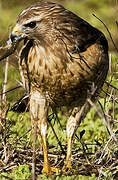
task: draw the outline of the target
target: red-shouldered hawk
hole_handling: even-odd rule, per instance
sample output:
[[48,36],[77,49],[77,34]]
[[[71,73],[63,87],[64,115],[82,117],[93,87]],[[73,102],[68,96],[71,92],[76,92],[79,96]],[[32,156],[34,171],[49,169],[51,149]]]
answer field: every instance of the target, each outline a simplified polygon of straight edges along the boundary
[[[58,4],[50,2],[39,2],[39,3],[32,5],[21,12],[18,17],[16,25],[13,29],[11,36],[12,43],[16,40],[24,40],[24,45],[20,53],[20,67],[24,85],[27,90],[30,94],[30,111],[32,123],[33,125],[37,123],[42,142],[43,147],[44,159],[43,172],[50,174],[58,169],[50,166],[48,159],[48,152],[46,135],[47,131],[47,120],[48,110],[50,106],[54,110],[60,107],[67,107],[67,109],[73,109],[71,116],[67,119],[67,151],[66,162],[64,168],[65,169],[71,168],[72,140],[74,134],[80,122],[85,116],[89,109],[89,103],[86,107],[83,112],[81,111],[85,104],[88,97],[94,102],[100,92],[107,74],[109,65],[108,50],[108,45],[104,34],[73,13]],[[80,118],[80,112],[82,113]]]

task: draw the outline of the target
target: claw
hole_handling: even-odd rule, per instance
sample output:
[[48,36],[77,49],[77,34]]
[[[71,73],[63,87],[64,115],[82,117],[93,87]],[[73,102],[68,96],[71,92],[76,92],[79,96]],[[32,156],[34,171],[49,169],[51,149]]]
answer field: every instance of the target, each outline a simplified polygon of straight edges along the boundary
[[68,171],[72,169],[72,165],[71,161],[68,161],[68,163],[64,165],[63,169],[62,170],[62,171],[64,174]]
[[59,174],[60,170],[60,169],[56,167],[52,167],[48,165],[49,166],[44,166],[42,172],[42,173],[46,173],[47,175],[51,175],[55,173],[58,174]]

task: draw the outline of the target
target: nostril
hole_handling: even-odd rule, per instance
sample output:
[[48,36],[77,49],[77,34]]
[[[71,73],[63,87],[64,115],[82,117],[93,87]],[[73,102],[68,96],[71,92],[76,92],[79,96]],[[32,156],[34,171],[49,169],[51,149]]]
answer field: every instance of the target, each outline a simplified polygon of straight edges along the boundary
[[12,42],[17,39],[17,35],[13,33],[11,33],[10,38]]

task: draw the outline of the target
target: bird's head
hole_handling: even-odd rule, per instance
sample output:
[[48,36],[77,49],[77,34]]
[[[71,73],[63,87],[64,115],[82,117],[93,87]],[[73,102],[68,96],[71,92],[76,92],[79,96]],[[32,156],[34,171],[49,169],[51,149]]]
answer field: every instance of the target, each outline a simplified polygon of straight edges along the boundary
[[35,39],[42,40],[44,36],[45,37],[48,36],[48,35],[51,30],[53,26],[53,21],[52,23],[53,15],[56,11],[57,11],[62,8],[61,6],[54,3],[48,2],[40,2],[27,8],[20,13],[17,19],[17,21],[15,27],[14,27],[10,36],[11,41],[19,41],[26,38],[31,39]]

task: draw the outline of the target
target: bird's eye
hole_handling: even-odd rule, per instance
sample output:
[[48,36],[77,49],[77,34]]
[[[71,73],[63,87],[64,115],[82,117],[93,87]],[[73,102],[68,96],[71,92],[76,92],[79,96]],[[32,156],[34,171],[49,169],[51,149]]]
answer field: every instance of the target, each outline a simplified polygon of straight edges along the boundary
[[23,26],[33,28],[36,26],[36,22],[34,21],[29,23],[28,23]]

